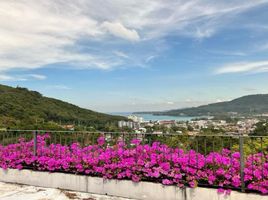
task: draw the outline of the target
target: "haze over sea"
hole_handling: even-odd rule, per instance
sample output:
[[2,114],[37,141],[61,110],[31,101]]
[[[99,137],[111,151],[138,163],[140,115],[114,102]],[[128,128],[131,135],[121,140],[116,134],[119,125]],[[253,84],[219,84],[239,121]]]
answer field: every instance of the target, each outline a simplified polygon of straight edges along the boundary
[[[142,117],[144,121],[148,121],[152,120],[151,121],[164,120],[168,120],[185,121],[190,121],[192,119],[197,118],[199,117],[179,116],[169,116],[161,115],[145,114],[134,114],[136,116]],[[127,116],[126,117],[133,114],[134,113],[130,112],[114,112],[112,113],[108,113],[110,114],[123,116]]]

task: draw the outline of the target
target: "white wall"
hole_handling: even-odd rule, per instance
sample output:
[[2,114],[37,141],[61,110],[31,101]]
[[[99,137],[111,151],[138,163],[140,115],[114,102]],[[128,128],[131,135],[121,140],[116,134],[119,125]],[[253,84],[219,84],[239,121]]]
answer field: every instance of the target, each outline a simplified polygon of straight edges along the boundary
[[4,182],[15,183],[37,186],[53,188],[57,188],[99,194],[105,194],[115,196],[144,200],[253,200],[268,200],[268,196],[263,196],[255,194],[248,194],[236,192],[233,191],[228,197],[221,194],[218,194],[216,189],[198,188],[190,189],[192,188],[181,189],[175,186],[164,186],[161,184],[145,182],[134,183],[130,181],[105,180],[101,178],[79,175],[60,173],[39,172],[28,170],[21,170],[21,171],[13,169],[6,170],[0,169],[0,181]]

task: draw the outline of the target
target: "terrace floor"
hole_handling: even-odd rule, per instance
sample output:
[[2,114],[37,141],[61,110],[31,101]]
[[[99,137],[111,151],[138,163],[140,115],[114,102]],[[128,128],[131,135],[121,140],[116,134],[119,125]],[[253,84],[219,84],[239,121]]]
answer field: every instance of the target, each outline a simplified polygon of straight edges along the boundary
[[46,188],[31,186],[22,185],[14,184],[9,184],[1,182],[0,183],[0,200],[131,200],[126,198],[114,197],[85,193],[70,191],[62,190],[58,189]]

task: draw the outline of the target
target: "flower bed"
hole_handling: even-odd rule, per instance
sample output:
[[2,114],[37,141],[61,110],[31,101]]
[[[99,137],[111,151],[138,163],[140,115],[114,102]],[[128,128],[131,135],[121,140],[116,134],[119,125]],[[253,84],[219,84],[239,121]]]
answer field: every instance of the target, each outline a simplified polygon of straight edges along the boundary
[[[98,144],[85,147],[81,147],[77,142],[69,146],[57,144],[46,145],[46,141],[50,136],[48,135],[38,136],[37,152],[37,156],[33,156],[33,141],[27,142],[21,138],[18,143],[5,146],[0,146],[0,167],[4,169],[12,168],[16,169],[31,168],[44,171],[59,171],[71,173],[77,173],[103,177],[109,179],[129,179],[135,182],[144,181],[160,182],[166,185],[177,185],[180,187],[188,186],[195,187],[199,184],[206,184],[220,187],[218,192],[225,192],[227,195],[231,190],[224,190],[221,188],[238,188],[241,186],[240,175],[240,156],[238,152],[234,152],[224,149],[220,153],[216,152],[212,152],[205,156],[192,150],[187,151],[177,148],[171,148],[165,145],[156,142],[151,145],[142,145],[139,140],[132,140],[132,147],[127,147],[122,141],[113,146],[107,146],[104,136],[98,139]],[[264,194],[268,194],[268,156],[259,153],[247,157],[244,171],[246,184],[247,189],[258,191]]]

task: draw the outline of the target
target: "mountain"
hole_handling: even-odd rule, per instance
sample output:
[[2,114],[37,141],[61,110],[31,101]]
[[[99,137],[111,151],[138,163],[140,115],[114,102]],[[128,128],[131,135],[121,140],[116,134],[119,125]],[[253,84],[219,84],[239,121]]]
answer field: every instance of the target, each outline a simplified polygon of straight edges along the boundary
[[202,116],[211,115],[216,116],[223,115],[227,115],[231,113],[235,113],[243,115],[260,114],[264,113],[268,113],[268,94],[259,94],[255,95],[251,95],[245,96],[235,99],[231,101],[222,102],[218,103],[214,103],[197,107],[188,108],[171,110],[167,111],[159,112],[149,112],[152,114],[157,115],[161,115],[178,116],[182,115],[191,116]]
[[0,84],[0,129],[1,127],[22,128],[37,128],[32,126],[37,124],[40,126],[42,124],[50,123],[50,125],[69,124],[77,124],[85,126],[91,126],[97,128],[101,128],[110,123],[114,123],[125,118],[120,116],[114,116],[106,114],[95,112],[91,110],[81,108],[72,104],[59,100],[42,96],[43,95],[35,91],[29,91],[28,89],[19,87],[15,88],[3,85]]

